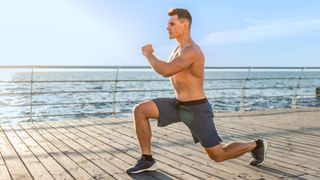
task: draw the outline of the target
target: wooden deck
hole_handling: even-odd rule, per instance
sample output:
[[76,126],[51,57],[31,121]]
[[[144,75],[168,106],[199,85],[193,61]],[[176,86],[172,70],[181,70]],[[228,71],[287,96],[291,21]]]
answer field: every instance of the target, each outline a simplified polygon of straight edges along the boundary
[[153,133],[153,152],[158,164],[158,171],[129,176],[124,171],[133,164],[140,155],[130,118],[124,119],[105,119],[78,121],[30,122],[15,124],[7,124],[1,125],[0,134],[0,179],[42,179],[46,180],[53,179],[281,179],[320,179],[320,109],[310,109],[306,111],[300,112],[284,111],[266,111],[258,113],[248,113],[244,114],[238,113],[216,114],[216,126],[225,143],[232,141],[246,141],[262,137],[269,141],[269,148],[266,163],[260,167],[253,167],[247,164],[250,158],[249,153],[239,158],[220,163],[209,160],[199,144],[194,144],[188,130],[181,122],[164,128],[158,128],[152,121]]

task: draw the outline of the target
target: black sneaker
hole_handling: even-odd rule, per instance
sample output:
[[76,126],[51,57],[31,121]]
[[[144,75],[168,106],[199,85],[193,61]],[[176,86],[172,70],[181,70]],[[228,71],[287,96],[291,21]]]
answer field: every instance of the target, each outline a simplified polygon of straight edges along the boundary
[[129,168],[126,172],[129,174],[134,174],[146,171],[155,171],[157,168],[156,163],[154,159],[152,161],[148,161],[142,156],[133,167]]
[[259,139],[255,142],[257,143],[257,147],[251,152],[252,156],[252,159],[250,161],[250,165],[254,166],[258,166],[263,164],[265,160],[267,151],[268,143],[267,141],[262,139]]

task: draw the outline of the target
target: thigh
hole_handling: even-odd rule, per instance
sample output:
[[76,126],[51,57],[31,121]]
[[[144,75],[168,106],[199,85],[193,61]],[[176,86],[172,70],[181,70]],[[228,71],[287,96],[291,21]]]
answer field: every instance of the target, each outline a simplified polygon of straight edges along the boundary
[[203,147],[212,147],[218,145],[220,140],[213,120],[214,117],[212,109],[210,104],[208,103],[204,103],[206,104],[202,104],[189,107],[191,109],[193,114],[192,119],[190,122],[186,123],[192,133],[194,137],[194,139],[196,139],[200,142]]
[[177,113],[177,102],[175,98],[159,98],[151,100],[156,104],[156,105],[158,109],[159,113],[158,121],[158,125],[159,127],[163,127],[169,125],[173,123],[179,122],[181,121],[178,116]]

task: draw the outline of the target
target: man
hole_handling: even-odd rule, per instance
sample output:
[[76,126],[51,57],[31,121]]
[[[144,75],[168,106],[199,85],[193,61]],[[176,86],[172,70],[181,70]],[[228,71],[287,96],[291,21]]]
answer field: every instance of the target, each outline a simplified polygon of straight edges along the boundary
[[138,104],[133,108],[135,130],[139,144],[141,149],[142,155],[135,165],[126,171],[130,174],[156,170],[156,161],[152,158],[151,145],[151,129],[149,119],[157,119],[159,128],[177,122],[182,122],[187,125],[193,137],[195,143],[200,142],[211,159],[218,162],[238,157],[250,151],[253,157],[250,162],[251,165],[261,165],[265,159],[267,147],[267,142],[261,139],[251,142],[233,142],[223,146],[217,133],[213,120],[213,112],[211,106],[206,97],[203,89],[204,77],[204,55],[199,47],[191,38],[190,31],[192,20],[190,13],[186,9],[176,8],[168,11],[169,18],[167,28],[170,39],[176,39],[178,45],[167,62],[159,60],[156,56],[152,55],[154,51],[151,43],[142,47],[142,52],[153,69],[159,74],[165,77],[169,77],[175,91],[176,98],[161,98],[155,99]]

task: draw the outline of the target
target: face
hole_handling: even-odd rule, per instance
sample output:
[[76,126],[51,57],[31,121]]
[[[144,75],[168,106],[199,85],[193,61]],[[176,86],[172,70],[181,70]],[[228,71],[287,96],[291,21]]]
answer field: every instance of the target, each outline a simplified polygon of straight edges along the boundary
[[170,40],[171,39],[173,39],[178,37],[183,34],[184,25],[178,20],[178,16],[176,15],[172,15],[174,16],[170,16],[168,21],[167,28]]

